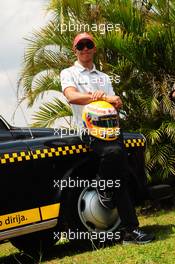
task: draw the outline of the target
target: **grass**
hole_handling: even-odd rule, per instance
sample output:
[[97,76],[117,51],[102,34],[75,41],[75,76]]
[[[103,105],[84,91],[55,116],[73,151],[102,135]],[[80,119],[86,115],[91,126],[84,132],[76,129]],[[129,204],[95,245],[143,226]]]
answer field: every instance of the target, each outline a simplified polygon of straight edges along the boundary
[[[155,241],[146,245],[125,245],[118,244],[108,247],[96,250],[82,250],[78,249],[75,243],[71,243],[57,244],[53,249],[49,251],[46,257],[40,262],[36,262],[34,263],[52,264],[121,264],[175,264],[175,210],[167,211],[161,211],[153,213],[147,216],[139,215],[140,226],[146,231],[155,233],[156,237]],[[23,254],[20,254],[9,242],[4,244],[0,245],[0,264],[15,264],[20,263],[22,264],[33,263],[29,258]]]

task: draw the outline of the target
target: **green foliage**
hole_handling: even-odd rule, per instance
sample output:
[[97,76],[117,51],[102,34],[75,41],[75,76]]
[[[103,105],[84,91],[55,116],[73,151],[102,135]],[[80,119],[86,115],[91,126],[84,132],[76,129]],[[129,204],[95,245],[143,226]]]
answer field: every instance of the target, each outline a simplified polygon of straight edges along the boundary
[[[41,106],[40,107],[40,111],[39,111],[36,113],[35,114],[33,120],[36,121],[33,125],[35,127],[49,127],[53,125],[56,119],[63,118],[64,118],[67,116],[72,116],[72,112],[69,106],[65,104],[57,98],[54,98],[53,102],[45,103]],[[68,125],[70,125],[69,122]]]
[[[68,30],[65,32],[61,31],[60,25],[72,23],[78,27],[83,24],[88,26],[94,36],[97,48],[97,53],[95,59],[98,68],[104,71],[112,77],[114,89],[117,94],[121,95],[124,105],[124,109],[128,115],[128,121],[122,122],[124,129],[139,131],[143,133],[147,139],[147,150],[146,155],[147,173],[153,177],[166,178],[170,174],[175,175],[174,163],[175,135],[175,109],[168,96],[175,79],[175,1],[171,1],[163,0],[159,1],[105,0],[101,1],[95,0],[65,0],[51,0],[47,9],[52,13],[51,21],[44,28],[39,31],[34,33],[28,40],[29,44],[26,50],[24,58],[24,62],[19,83],[19,89],[22,88],[24,95],[22,99],[27,99],[29,106],[33,105],[38,97],[42,97],[46,91],[51,90],[60,91],[59,74],[62,69],[71,65],[75,59],[72,49],[72,39],[78,32]],[[60,105],[60,101],[46,104],[42,106],[40,112],[35,115],[35,125],[46,126],[53,124],[54,120],[61,117],[71,115],[71,111],[69,106]],[[108,24],[113,25],[113,30],[107,30]],[[120,83],[116,82],[116,75],[120,75]],[[97,27],[97,31],[92,30],[95,23]]]

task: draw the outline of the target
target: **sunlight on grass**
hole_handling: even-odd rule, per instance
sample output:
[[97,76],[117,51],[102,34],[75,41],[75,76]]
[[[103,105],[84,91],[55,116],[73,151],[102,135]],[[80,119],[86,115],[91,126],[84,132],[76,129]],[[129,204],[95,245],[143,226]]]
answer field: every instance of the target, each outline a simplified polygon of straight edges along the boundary
[[[67,245],[63,245],[57,244],[44,260],[40,263],[47,264],[104,264],[170,264],[175,264],[175,224],[174,226],[175,218],[175,211],[161,211],[148,216],[139,216],[140,226],[146,231],[155,233],[156,237],[155,241],[149,244],[145,245],[125,245],[117,244],[113,246],[97,250],[87,251],[86,250],[82,252],[76,247],[72,248],[67,242]],[[5,263],[9,263],[9,254],[13,260],[11,263],[18,263],[14,262],[13,255],[18,252],[10,243],[0,245],[0,263]],[[59,246],[65,246],[63,249],[59,250]],[[6,257],[8,258],[8,262],[6,262]]]
[[1,244],[0,247],[0,260],[1,262],[1,257],[8,256],[12,254],[14,254],[18,252],[19,252],[16,248],[11,245],[11,243],[3,243],[5,244]]

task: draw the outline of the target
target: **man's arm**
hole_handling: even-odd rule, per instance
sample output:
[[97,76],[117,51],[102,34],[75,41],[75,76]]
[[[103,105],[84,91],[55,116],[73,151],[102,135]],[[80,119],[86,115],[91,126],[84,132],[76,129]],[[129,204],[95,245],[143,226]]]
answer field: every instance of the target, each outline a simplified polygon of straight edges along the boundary
[[68,101],[72,104],[85,105],[93,101],[102,99],[103,95],[104,97],[104,92],[98,90],[93,93],[89,92],[90,93],[85,93],[79,92],[77,88],[74,80],[72,76],[71,71],[68,70],[70,69],[65,69],[61,71],[60,76],[61,83],[62,89],[63,92]]
[[84,93],[80,92],[74,87],[68,87],[64,90],[64,94],[65,96],[71,104],[85,105],[96,100],[100,100],[104,96],[104,92],[102,91],[98,91],[94,93]]
[[[104,91],[102,90],[97,90],[94,92],[85,93],[79,92],[75,85],[75,83],[72,77],[71,73],[68,69],[64,69],[60,74],[60,75],[62,90],[65,96],[69,102],[70,103],[72,104],[85,105],[91,102],[98,100],[104,100],[112,104],[113,104],[116,109],[120,108],[122,106],[122,102],[119,96],[115,96],[113,90],[110,80],[107,80],[105,84],[109,86],[108,89],[107,89],[110,95],[106,95]],[[109,79],[108,75],[107,78]]]
[[104,91],[100,90],[98,90],[92,93],[82,93],[78,91],[75,87],[70,87],[72,86],[68,87],[64,90],[64,94],[65,96],[71,104],[85,105],[91,102],[98,100],[103,100],[108,102],[112,104],[118,109],[122,106],[122,102],[119,96],[111,96],[105,95]]

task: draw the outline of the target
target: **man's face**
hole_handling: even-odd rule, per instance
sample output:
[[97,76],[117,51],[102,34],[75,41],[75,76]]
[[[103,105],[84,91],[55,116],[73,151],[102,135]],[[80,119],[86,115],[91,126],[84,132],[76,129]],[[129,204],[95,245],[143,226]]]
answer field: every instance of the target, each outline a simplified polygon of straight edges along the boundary
[[75,53],[77,57],[80,62],[87,63],[93,61],[93,58],[96,51],[96,48],[93,42],[89,40],[84,39],[84,40],[79,41],[75,48]]

